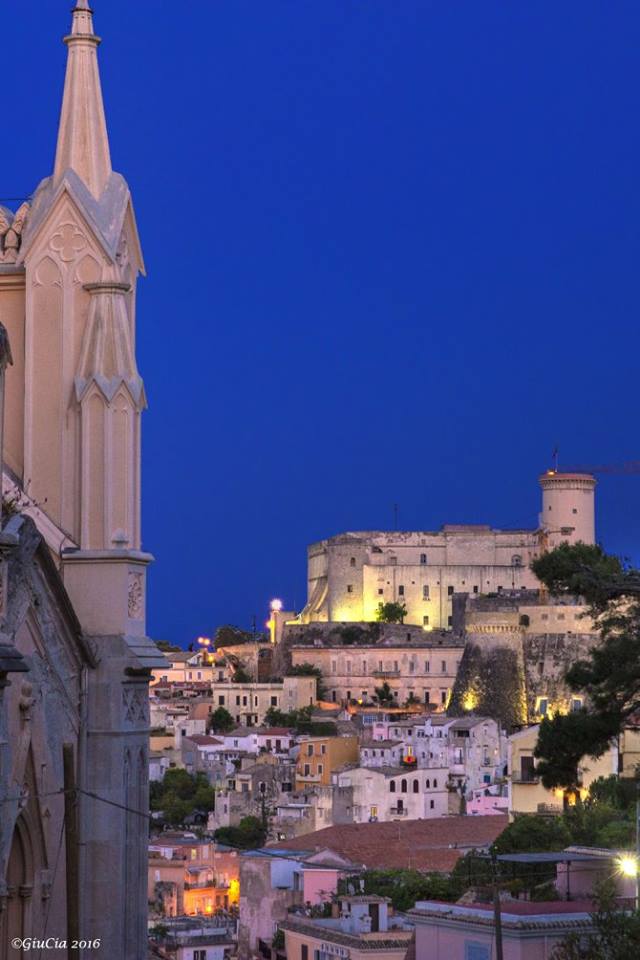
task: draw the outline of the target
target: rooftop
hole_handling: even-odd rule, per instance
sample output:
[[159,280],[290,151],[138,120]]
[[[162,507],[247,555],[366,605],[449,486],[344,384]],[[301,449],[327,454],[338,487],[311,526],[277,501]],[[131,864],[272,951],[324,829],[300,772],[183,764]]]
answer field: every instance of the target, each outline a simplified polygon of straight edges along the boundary
[[485,847],[492,843],[508,824],[507,815],[498,814],[486,816],[460,816],[382,823],[345,824],[326,828],[278,843],[267,849],[305,852],[310,856],[314,850],[328,848],[356,862],[362,862],[369,868],[410,868],[449,872],[460,857],[470,849]]

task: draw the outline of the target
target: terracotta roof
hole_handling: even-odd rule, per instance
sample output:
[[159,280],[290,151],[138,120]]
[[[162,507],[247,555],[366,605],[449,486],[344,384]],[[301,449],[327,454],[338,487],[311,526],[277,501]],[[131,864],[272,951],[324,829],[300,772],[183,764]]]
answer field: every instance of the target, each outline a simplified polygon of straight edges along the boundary
[[461,856],[470,849],[491,844],[509,823],[506,815],[461,816],[382,823],[347,824],[330,827],[274,844],[274,848],[302,850],[309,852],[327,847],[356,862],[364,863],[367,868],[413,868],[446,872],[450,871]]
[[223,745],[223,741],[211,736],[200,734],[192,734],[183,738],[192,742],[197,745],[201,745],[205,746],[210,745]]

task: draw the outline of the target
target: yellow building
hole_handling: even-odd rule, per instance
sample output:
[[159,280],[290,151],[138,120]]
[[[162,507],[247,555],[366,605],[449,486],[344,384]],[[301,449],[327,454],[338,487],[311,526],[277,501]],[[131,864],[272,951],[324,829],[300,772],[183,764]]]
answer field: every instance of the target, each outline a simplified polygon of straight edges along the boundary
[[[509,737],[509,814],[511,818],[518,814],[560,814],[563,809],[563,790],[546,790],[537,774],[534,752],[538,737],[539,725],[525,728]],[[591,784],[600,777],[607,777],[618,772],[618,746],[613,742],[608,751],[599,759],[584,757],[579,768],[581,791],[586,795]]]
[[300,790],[310,785],[330,785],[332,771],[343,764],[349,762],[357,763],[359,755],[358,740],[356,736],[329,736],[327,737],[313,737],[301,742],[296,771],[296,789]]
[[625,728],[620,737],[619,747],[621,756],[620,775],[624,777],[634,777],[640,768],[640,728],[635,727],[631,728]]

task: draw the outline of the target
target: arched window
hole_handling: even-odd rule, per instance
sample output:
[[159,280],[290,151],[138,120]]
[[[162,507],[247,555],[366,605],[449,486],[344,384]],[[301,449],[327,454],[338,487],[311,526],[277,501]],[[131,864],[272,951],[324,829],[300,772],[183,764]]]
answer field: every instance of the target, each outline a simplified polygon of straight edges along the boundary
[[517,567],[521,567],[523,564],[522,556],[518,554],[514,554],[511,559],[512,566]]
[[391,793],[392,793],[396,792],[396,788],[395,781],[391,780],[390,782],[390,786],[389,788]]
[[355,567],[356,565],[356,559],[355,557],[351,557],[350,560],[350,565],[351,567]]
[[413,782],[413,792],[418,794],[419,790],[419,783],[418,779],[414,779]]
[[425,783],[426,789],[428,789],[430,788],[430,779],[426,779],[426,785]]
[[436,789],[438,785],[437,779],[435,778],[434,777],[433,785],[434,789]]
[[406,779],[402,779],[401,784],[401,792],[403,793],[407,793],[407,781]]

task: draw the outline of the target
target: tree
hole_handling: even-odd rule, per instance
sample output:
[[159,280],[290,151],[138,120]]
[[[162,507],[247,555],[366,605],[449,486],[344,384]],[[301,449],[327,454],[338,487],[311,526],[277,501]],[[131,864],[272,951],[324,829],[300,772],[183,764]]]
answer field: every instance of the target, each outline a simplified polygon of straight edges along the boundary
[[183,652],[183,649],[179,646],[171,644],[167,641],[160,640],[156,641],[156,645],[161,652],[171,653],[174,652]]
[[388,682],[384,681],[381,687],[376,687],[374,690],[374,697],[379,704],[391,704],[395,703],[393,693]]
[[267,830],[265,823],[260,819],[254,816],[248,816],[241,819],[237,826],[223,827],[215,831],[214,837],[217,842],[241,849],[249,849],[262,847],[266,841]]
[[209,715],[207,723],[207,730],[219,733],[223,733],[228,732],[235,728],[236,724],[232,716],[225,707],[219,706],[213,713]]
[[232,677],[232,682],[237,683],[250,683],[252,679],[250,675],[246,669],[243,664],[238,664]]
[[233,625],[221,625],[216,630],[214,640],[216,649],[224,647],[256,642],[261,642],[265,640],[264,634],[260,633],[254,634],[250,632]]
[[528,852],[541,852],[556,851],[569,845],[572,840],[570,832],[562,818],[548,818],[535,815],[520,815],[513,820],[497,838],[494,844],[496,854]]
[[204,773],[191,774],[180,768],[172,768],[167,771],[162,781],[155,781],[150,784],[150,806],[152,810],[161,811],[166,821],[174,825],[181,825],[186,818],[197,810],[207,813],[214,808],[214,791]]
[[616,894],[615,885],[610,879],[602,883],[597,892],[597,910],[591,915],[595,931],[589,934],[572,933],[554,949],[551,960],[629,960],[640,955],[640,912],[616,909]]
[[387,623],[404,623],[404,618],[407,614],[407,610],[404,603],[394,602],[379,602],[376,612],[376,621]]
[[601,757],[613,738],[619,735],[627,722],[640,708],[640,572],[624,566],[618,558],[607,555],[600,547],[580,543],[573,545],[564,544],[534,561],[531,569],[553,594],[570,594],[583,597],[600,638],[585,658],[574,663],[566,673],[566,682],[571,690],[585,694],[588,701],[588,708],[569,716],[556,715],[542,721],[536,753],[543,782],[546,787],[561,787],[570,792],[576,789],[578,764],[583,756]]

